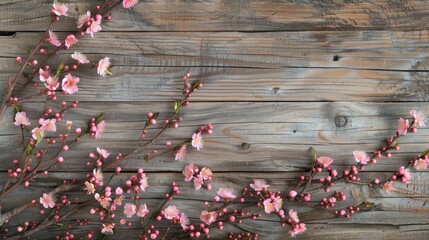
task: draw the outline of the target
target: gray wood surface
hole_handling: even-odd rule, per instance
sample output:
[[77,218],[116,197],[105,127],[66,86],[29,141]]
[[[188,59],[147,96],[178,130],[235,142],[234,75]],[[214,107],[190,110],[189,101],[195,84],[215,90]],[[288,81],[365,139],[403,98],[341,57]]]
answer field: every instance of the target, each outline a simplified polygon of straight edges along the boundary
[[[296,183],[296,179],[310,168],[310,146],[315,147],[319,154],[332,156],[335,160],[333,166],[343,169],[354,162],[351,152],[359,148],[369,152],[378,148],[395,130],[398,117],[407,117],[412,108],[428,113],[429,87],[429,36],[427,28],[429,21],[428,1],[397,1],[387,0],[359,1],[177,0],[144,0],[131,10],[119,10],[113,14],[113,20],[103,26],[104,32],[96,34],[94,39],[83,38],[78,47],[58,54],[55,60],[71,63],[70,54],[77,50],[87,54],[93,64],[106,55],[112,58],[114,77],[99,78],[93,65],[85,65],[78,74],[81,79],[77,95],[63,97],[68,100],[77,98],[81,103],[78,109],[69,111],[66,119],[82,125],[90,117],[104,112],[108,123],[106,132],[100,141],[85,138],[64,155],[64,163],[26,188],[20,188],[1,203],[3,213],[59,185],[63,179],[79,179],[93,169],[85,166],[87,155],[99,146],[114,152],[127,152],[138,146],[137,141],[148,111],[160,111],[160,119],[165,119],[172,110],[172,102],[179,97],[183,74],[190,70],[205,86],[194,96],[191,105],[181,114],[185,119],[178,130],[169,130],[151,149],[161,149],[167,139],[176,144],[187,138],[202,124],[212,122],[216,133],[207,137],[203,151],[190,151],[184,163],[174,162],[173,153],[168,153],[145,164],[141,154],[122,164],[125,174],[113,181],[122,182],[139,166],[148,172],[150,188],[141,197],[154,210],[172,181],[178,181],[182,193],[173,202],[196,222],[205,202],[211,200],[219,187],[233,187],[237,192],[256,178],[266,178],[273,189],[285,192]],[[326,213],[293,205],[309,229],[297,239],[429,239],[429,209],[426,203],[429,198],[429,176],[427,172],[415,172],[410,184],[398,184],[398,191],[388,195],[383,191],[366,187],[337,185],[355,194],[342,204],[354,204],[366,200],[380,204],[375,210],[361,213],[348,220],[336,218]],[[19,69],[13,61],[17,55],[24,56],[40,37],[49,20],[50,0],[1,0],[0,8],[0,98],[6,93],[6,79]],[[378,176],[388,176],[412,157],[429,147],[429,130],[421,129],[416,134],[408,135],[401,140],[401,150],[390,159],[381,159],[378,164],[367,169],[362,178],[369,181]],[[17,143],[21,134],[11,121],[13,114],[10,108],[0,123],[0,187],[5,182],[7,171],[21,151]],[[189,162],[212,168],[214,174],[212,191],[194,191],[179,172]],[[257,221],[244,221],[240,228],[261,233],[261,239],[287,239],[287,230],[281,228],[273,216],[265,216]],[[101,1],[95,0],[67,0],[71,17],[65,20],[66,24],[55,26],[61,38],[75,29],[75,17]],[[72,224],[76,218],[90,217],[90,225],[69,230],[80,238],[91,229],[99,232],[100,221],[83,209],[64,223]],[[118,226],[112,239],[135,239],[142,227],[136,222],[129,228]],[[30,218],[43,219],[36,209],[30,209],[7,224],[12,229]],[[49,239],[70,229],[57,226],[33,235],[31,239]],[[37,119],[43,102],[40,98],[34,103],[25,105],[25,110]],[[80,190],[73,190],[66,194],[72,199],[76,197],[85,198]],[[172,227],[165,239],[169,239],[182,231]],[[221,233],[214,231],[212,239],[220,239]],[[312,198],[327,196],[320,192]],[[23,94],[29,96],[33,92],[29,90]],[[159,229],[168,230],[165,225]]]

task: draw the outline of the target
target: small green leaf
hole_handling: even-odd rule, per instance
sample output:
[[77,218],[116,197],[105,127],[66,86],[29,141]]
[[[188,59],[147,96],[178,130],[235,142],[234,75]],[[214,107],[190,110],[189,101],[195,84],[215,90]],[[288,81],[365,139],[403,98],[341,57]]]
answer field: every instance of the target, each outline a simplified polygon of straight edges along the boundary
[[105,119],[105,117],[104,113],[102,113],[97,117],[96,121],[97,125],[99,123]]
[[429,149],[427,149],[419,155],[419,157],[423,157],[427,155],[429,155]]
[[41,142],[42,138],[41,134],[40,133],[39,131],[37,134],[36,145],[37,145]]
[[174,112],[177,113],[180,109],[181,106],[180,101],[175,101],[174,104]]
[[313,157],[314,161],[317,161],[317,157],[315,149],[312,147],[310,147],[310,150]]
[[153,117],[151,118],[156,119],[157,119],[158,115],[159,117],[159,112],[155,112],[157,113],[154,113]]
[[192,89],[194,89],[192,90],[196,89],[201,82],[200,80],[197,80],[194,84]]
[[20,106],[19,105],[15,105],[14,112],[15,110],[15,114],[21,111]]
[[34,150],[32,146],[30,145],[31,144],[27,145],[27,155],[29,156],[33,155],[33,150]]
[[64,67],[64,65],[62,62],[58,67],[55,75],[56,77],[60,77],[59,76],[61,72]]
[[149,162],[149,159],[147,155],[143,158],[146,164],[147,163]]

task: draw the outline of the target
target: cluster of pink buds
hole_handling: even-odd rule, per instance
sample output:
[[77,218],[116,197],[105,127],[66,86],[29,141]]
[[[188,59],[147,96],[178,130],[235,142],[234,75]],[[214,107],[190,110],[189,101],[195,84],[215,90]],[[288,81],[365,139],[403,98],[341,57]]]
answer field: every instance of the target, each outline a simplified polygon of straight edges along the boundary
[[227,239],[232,240],[244,239],[249,240],[257,240],[259,239],[259,235],[257,233],[253,233],[247,232],[239,233],[229,232],[227,236]]
[[[136,175],[132,175],[127,181],[126,179],[126,187],[128,187],[124,190],[128,193],[132,193],[130,192],[133,191],[136,193],[137,193],[141,190],[142,191],[146,191],[146,189],[149,185],[148,184],[148,179],[142,168],[139,168]],[[138,196],[135,197],[138,198]]]
[[101,120],[96,120],[95,118],[91,118],[89,126],[90,126],[89,131],[89,135],[96,138],[100,138],[102,133],[105,131],[105,124],[106,124],[104,120],[100,121]]
[[345,209],[338,210],[334,211],[334,215],[335,214],[339,216],[343,216],[347,218],[350,218],[352,214],[354,214],[359,211],[361,210],[361,206],[364,207],[370,207],[371,204],[366,202],[365,202],[358,206],[357,205],[353,206],[346,207]]
[[390,181],[400,181],[406,184],[408,184],[410,179],[411,179],[411,175],[408,169],[405,169],[405,167],[401,166],[394,174],[390,179]]

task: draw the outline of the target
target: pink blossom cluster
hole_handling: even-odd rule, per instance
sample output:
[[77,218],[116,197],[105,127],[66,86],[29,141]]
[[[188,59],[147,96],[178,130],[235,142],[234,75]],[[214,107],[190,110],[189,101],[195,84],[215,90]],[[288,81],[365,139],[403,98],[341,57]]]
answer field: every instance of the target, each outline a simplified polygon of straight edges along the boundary
[[185,166],[182,172],[182,173],[185,177],[185,181],[188,182],[193,181],[195,190],[199,190],[203,187],[208,190],[211,190],[212,187],[211,184],[206,184],[205,181],[210,181],[212,178],[212,171],[208,168],[204,167],[200,170],[197,166],[192,163],[186,166]]

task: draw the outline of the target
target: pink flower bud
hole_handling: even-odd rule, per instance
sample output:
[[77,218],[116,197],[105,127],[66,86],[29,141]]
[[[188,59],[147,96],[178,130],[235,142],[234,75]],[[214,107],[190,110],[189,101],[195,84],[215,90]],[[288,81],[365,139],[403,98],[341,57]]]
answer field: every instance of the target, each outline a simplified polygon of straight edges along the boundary
[[296,197],[298,193],[295,191],[293,190],[289,192],[289,197],[291,198],[295,198]]

